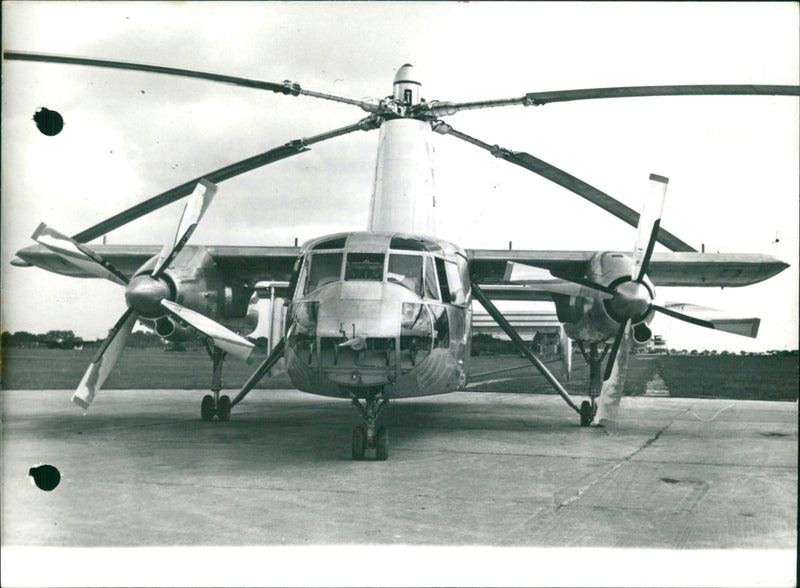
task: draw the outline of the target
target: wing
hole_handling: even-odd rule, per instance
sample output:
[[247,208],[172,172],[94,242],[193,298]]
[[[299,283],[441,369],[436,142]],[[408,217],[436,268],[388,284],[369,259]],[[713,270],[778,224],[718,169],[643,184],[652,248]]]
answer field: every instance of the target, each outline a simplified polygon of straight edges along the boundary
[[[723,287],[745,286],[763,281],[783,271],[789,265],[771,256],[760,254],[729,254],[674,252],[659,252],[653,254],[646,274],[656,286]],[[536,290],[534,286],[522,286],[509,284],[504,278],[508,262],[515,262],[550,270],[553,274],[570,278],[582,278],[585,274],[588,262],[597,252],[591,251],[479,250],[467,250],[472,280],[480,283],[484,292],[493,300],[551,300],[549,293]]]
[[[300,251],[300,247],[253,247],[225,246],[186,246],[181,253],[181,257],[194,255],[198,249],[205,249],[217,263],[224,282],[228,284],[244,282],[252,287],[259,281],[289,281],[294,264]],[[133,275],[145,262],[159,254],[161,247],[146,245],[93,245],[92,249],[127,276]],[[72,277],[87,278],[97,277],[46,248],[40,245],[33,245],[17,252],[18,257],[24,261],[15,265],[33,265],[52,272]]]

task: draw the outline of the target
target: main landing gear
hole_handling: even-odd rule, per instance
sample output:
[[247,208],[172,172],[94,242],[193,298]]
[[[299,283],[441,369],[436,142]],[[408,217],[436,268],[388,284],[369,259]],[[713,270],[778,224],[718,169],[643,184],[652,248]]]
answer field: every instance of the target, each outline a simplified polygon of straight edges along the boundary
[[222,388],[222,371],[225,352],[216,347],[210,348],[207,344],[207,350],[213,362],[212,374],[211,391],[213,395],[209,394],[204,396],[201,402],[201,416],[202,420],[208,422],[212,421],[215,415],[222,421],[228,421],[230,418],[232,404],[230,398],[226,395],[219,395]]
[[602,351],[600,351],[600,344],[596,342],[590,343],[588,353],[582,341],[577,341],[578,347],[589,367],[590,376],[589,387],[589,392],[590,400],[582,402],[580,411],[581,419],[581,426],[589,426],[593,420],[597,410],[596,398],[600,395],[602,388],[602,369],[603,363],[611,347],[610,345],[603,345]]
[[375,459],[379,461],[385,461],[388,457],[389,434],[386,426],[379,426],[378,419],[389,403],[388,399],[378,399],[376,393],[366,397],[364,406],[354,395],[352,402],[358,411],[363,422],[353,428],[352,445],[352,459],[358,461],[365,459],[367,448],[375,448]]

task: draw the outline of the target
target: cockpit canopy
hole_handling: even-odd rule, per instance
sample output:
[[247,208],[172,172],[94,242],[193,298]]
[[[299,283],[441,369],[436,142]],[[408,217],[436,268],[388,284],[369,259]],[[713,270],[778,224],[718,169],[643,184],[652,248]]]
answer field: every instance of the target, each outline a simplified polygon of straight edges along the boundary
[[421,298],[459,305],[466,305],[469,293],[469,275],[467,259],[463,251],[447,242],[420,237],[394,234],[362,232],[329,236],[309,242],[303,248],[303,262],[296,295],[302,297],[313,293],[329,284],[341,281],[350,282],[366,281],[396,284],[413,292]]

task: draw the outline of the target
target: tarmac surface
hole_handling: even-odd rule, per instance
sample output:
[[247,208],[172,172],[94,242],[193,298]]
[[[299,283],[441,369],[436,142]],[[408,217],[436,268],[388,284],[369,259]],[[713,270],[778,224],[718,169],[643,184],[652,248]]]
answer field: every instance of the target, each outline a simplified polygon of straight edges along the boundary
[[[779,575],[794,585],[794,554],[797,544],[798,403],[634,397],[623,399],[620,421],[614,430],[579,427],[578,418],[557,396],[469,392],[393,402],[385,418],[390,430],[389,461],[351,461],[350,439],[356,413],[347,402],[288,391],[256,391],[234,409],[231,421],[204,423],[199,417],[201,391],[169,390],[103,391],[86,414],[69,402],[71,391],[4,391],[2,437],[2,546],[52,547],[277,546],[465,546],[690,550],[744,550],[751,555],[774,549],[792,567]],[[36,487],[28,475],[31,466],[50,463],[62,474],[59,485],[49,493]],[[755,578],[774,578],[773,562],[769,571],[753,569]]]

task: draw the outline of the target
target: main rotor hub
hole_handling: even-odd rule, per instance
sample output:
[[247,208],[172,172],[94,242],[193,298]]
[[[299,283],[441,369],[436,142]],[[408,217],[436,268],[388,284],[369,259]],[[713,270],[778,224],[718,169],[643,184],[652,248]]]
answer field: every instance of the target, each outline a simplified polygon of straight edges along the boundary
[[635,321],[643,319],[649,311],[652,298],[651,294],[648,288],[642,283],[631,281],[627,281],[618,285],[615,291],[614,298],[608,302],[608,310],[613,317],[621,321],[629,318]]
[[394,79],[393,92],[393,98],[411,107],[420,103],[420,98],[421,84],[418,80],[411,64],[405,64],[398,70]]
[[164,315],[165,311],[161,304],[161,300],[170,298],[171,291],[167,282],[162,279],[154,279],[150,274],[133,277],[130,281],[126,288],[125,297],[127,305],[135,310],[142,316],[148,318],[157,318]]

